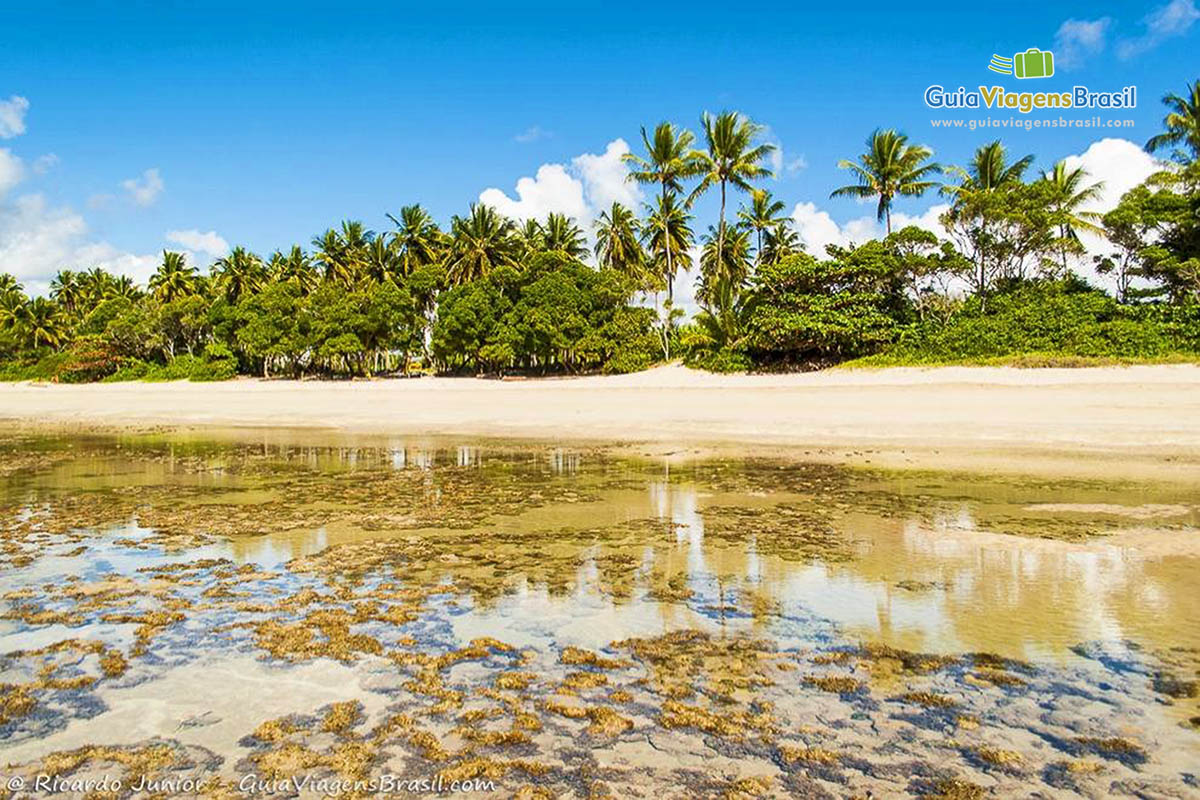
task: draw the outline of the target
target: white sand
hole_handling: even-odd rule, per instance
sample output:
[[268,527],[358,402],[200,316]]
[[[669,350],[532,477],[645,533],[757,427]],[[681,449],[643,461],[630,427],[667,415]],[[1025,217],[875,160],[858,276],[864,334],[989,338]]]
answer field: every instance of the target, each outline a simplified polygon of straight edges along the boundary
[[82,385],[0,384],[0,419],[48,425],[319,426],[347,431],[509,436],[632,442],[806,445],[811,447],[948,448],[1023,448],[1139,454],[1193,458],[1200,454],[1200,368],[1191,364],[1080,369],[904,368],[755,376],[717,376],[672,366],[624,376],[521,380],[430,378],[342,382],[245,379],[222,383],[135,383]]

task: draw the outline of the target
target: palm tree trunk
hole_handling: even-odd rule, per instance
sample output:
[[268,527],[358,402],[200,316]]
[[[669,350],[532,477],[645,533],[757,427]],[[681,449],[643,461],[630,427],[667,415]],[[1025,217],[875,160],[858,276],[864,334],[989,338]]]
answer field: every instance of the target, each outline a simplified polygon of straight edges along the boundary
[[716,261],[718,270],[723,269],[723,245],[725,226],[726,192],[726,185],[724,181],[721,182],[721,202],[719,219]]
[[[669,232],[669,219],[664,215],[663,221],[664,235],[663,239],[666,257],[666,262],[668,301],[673,303],[673,285],[674,273],[672,267],[671,244]],[[662,200],[664,206],[667,196],[667,185],[665,181],[662,184]]]

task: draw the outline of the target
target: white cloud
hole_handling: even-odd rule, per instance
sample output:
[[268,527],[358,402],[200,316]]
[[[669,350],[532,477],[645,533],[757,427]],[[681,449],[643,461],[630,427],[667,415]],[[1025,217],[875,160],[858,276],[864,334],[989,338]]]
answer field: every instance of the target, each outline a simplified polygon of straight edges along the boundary
[[1086,59],[1103,51],[1105,47],[1107,33],[1112,21],[1108,16],[1093,20],[1084,20],[1068,19],[1061,24],[1055,36],[1054,52],[1057,64],[1065,69],[1077,68],[1083,64]]
[[1128,59],[1152,49],[1165,40],[1186,34],[1200,16],[1200,10],[1196,9],[1195,0],[1171,0],[1166,5],[1160,6],[1143,18],[1142,22],[1146,31],[1139,37],[1121,41],[1117,50],[1118,56],[1123,59]]
[[0,147],[0,198],[4,197],[8,191],[18,184],[24,176],[24,168],[22,160],[7,149]]
[[158,168],[152,168],[144,171],[140,178],[131,178],[122,182],[121,186],[130,196],[138,206],[148,206],[153,204],[164,191],[165,185]]
[[[826,245],[847,246],[861,244],[871,239],[882,238],[885,234],[885,224],[877,220],[874,214],[858,217],[840,225],[828,213],[810,201],[796,204],[791,216],[807,252],[818,258],[824,258]],[[941,203],[932,206],[920,215],[914,216],[900,212],[892,212],[892,230],[896,231],[911,225],[931,231],[940,236],[946,235],[938,219],[948,208],[947,204]]]
[[544,129],[537,125],[533,125],[522,132],[514,136],[513,140],[518,143],[530,143],[552,137],[553,133]]
[[145,282],[156,267],[159,259],[158,255],[138,255],[125,252],[105,242],[88,241],[87,237],[88,227],[84,218],[69,207],[51,207],[42,194],[29,194],[0,205],[0,262],[4,270],[12,274],[33,294],[46,294],[51,279],[60,269],[83,269],[99,266],[116,273],[128,274],[140,282]]
[[603,154],[583,154],[573,159],[572,165],[583,181],[585,199],[589,208],[589,215],[593,217],[609,207],[614,202],[618,202],[636,211],[643,196],[638,184],[628,179],[629,171],[622,157],[630,152],[628,144],[620,137],[608,143]]
[[486,188],[479,196],[480,202],[491,206],[504,215],[519,221],[530,219],[543,219],[551,212],[564,214],[572,218],[591,236],[591,222],[614,201],[636,209],[641,197],[640,187],[627,180],[628,171],[621,157],[630,150],[624,139],[616,139],[608,144],[602,154],[585,153],[573,159],[570,166],[552,163],[540,165],[534,177],[522,177],[516,183],[514,199],[498,188]]
[[803,155],[786,151],[780,139],[769,126],[765,126],[762,135],[762,140],[774,146],[774,150],[768,156],[768,165],[777,179],[789,177],[806,168],[809,164]]
[[53,153],[48,153],[39,157],[33,162],[32,169],[36,174],[41,175],[46,173],[55,167],[60,163],[59,157]]
[[[1163,165],[1150,156],[1136,143],[1124,139],[1106,138],[1093,143],[1081,154],[1067,156],[1064,160],[1068,168],[1082,167],[1088,173],[1088,183],[1103,182],[1099,198],[1087,204],[1084,210],[1102,214],[1115,208],[1124,194],[1141,183],[1152,174],[1161,170]],[[1083,231],[1080,238],[1086,252],[1075,266],[1076,271],[1097,285],[1107,285],[1111,280],[1094,272],[1092,257],[1109,253],[1112,247],[1102,238]]]
[[202,232],[196,229],[168,231],[164,236],[167,241],[181,246],[193,251],[204,253],[215,258],[225,255],[229,250],[229,243],[214,231]]
[[26,98],[13,94],[7,101],[0,99],[0,138],[7,139],[16,137],[24,133],[26,129],[25,120],[25,115],[30,105]]

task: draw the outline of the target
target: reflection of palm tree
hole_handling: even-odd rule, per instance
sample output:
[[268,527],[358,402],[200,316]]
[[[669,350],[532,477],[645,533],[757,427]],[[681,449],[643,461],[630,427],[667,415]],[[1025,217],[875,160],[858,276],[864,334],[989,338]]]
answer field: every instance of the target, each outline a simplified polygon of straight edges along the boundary
[[858,163],[843,159],[839,162],[838,167],[854,171],[859,183],[842,187],[831,193],[831,197],[846,196],[861,198],[878,198],[877,219],[886,222],[886,233],[891,234],[891,209],[894,198],[898,196],[919,196],[936,185],[929,177],[941,171],[941,166],[935,163],[927,163],[933,154],[929,148],[921,145],[909,145],[907,137],[897,131],[876,129],[867,139],[867,152],[859,156]]
[[183,253],[164,250],[162,264],[150,279],[149,287],[155,298],[162,302],[169,302],[195,293],[197,288],[196,269],[187,264]]
[[1085,184],[1088,174],[1082,167],[1068,168],[1064,161],[1058,161],[1050,172],[1042,172],[1042,178],[1052,191],[1052,211],[1058,220],[1061,267],[1065,273],[1067,266],[1067,252],[1069,248],[1081,251],[1079,231],[1101,234],[1102,230],[1098,223],[1102,216],[1096,212],[1079,210],[1084,204],[1096,201],[1100,198],[1103,188],[1103,182]]
[[1170,110],[1163,120],[1164,132],[1153,137],[1147,142],[1145,149],[1151,153],[1169,146],[1183,145],[1191,152],[1191,159],[1187,159],[1183,151],[1176,150],[1176,157],[1182,160],[1194,160],[1200,157],[1200,78],[1189,86],[1186,97],[1172,93],[1165,96],[1162,101]]
[[738,217],[741,223],[755,232],[757,238],[755,260],[756,265],[761,261],[763,250],[763,240],[765,232],[786,221],[787,217],[779,216],[786,207],[782,201],[774,200],[770,192],[766,190],[753,190],[751,194],[752,204],[739,210]]
[[731,185],[744,191],[752,191],[751,181],[761,177],[770,177],[772,172],[760,164],[776,148],[770,144],[754,144],[764,128],[736,112],[723,112],[716,116],[706,113],[701,118],[707,150],[693,151],[701,181],[689,196],[689,205],[701,194],[714,186],[718,186],[720,191],[720,206],[716,240],[717,260],[720,261],[726,234],[725,220],[727,187]]
[[[684,180],[698,174],[698,167],[691,148],[695,136],[685,129],[676,128],[672,123],[662,122],[655,128],[653,141],[648,137],[645,127],[640,130],[647,156],[643,158],[630,153],[623,156],[623,160],[631,166],[629,179],[646,184],[655,183],[660,185],[659,209],[663,208],[668,202],[668,196],[682,192]],[[673,281],[679,267],[675,262],[675,252],[670,246],[663,250],[665,262],[661,271],[667,282],[668,302],[673,298]],[[672,233],[664,228],[661,234],[662,241],[672,240]],[[661,215],[658,223],[664,225],[670,222],[670,214]]]
[[557,251],[565,253],[573,258],[580,259],[586,258],[589,252],[583,231],[575,224],[574,220],[563,214],[555,213],[550,213],[542,229],[542,247],[548,251]]
[[445,237],[429,213],[418,204],[401,207],[399,219],[387,213],[388,218],[394,223],[397,229],[393,235],[393,242],[399,255],[402,274],[407,276],[416,268],[435,263],[440,260],[445,249]]
[[490,273],[493,268],[500,266],[515,266],[518,245],[514,223],[486,204],[472,204],[467,217],[453,216],[451,227],[451,248],[447,266],[448,275],[452,282],[459,284],[467,283]]

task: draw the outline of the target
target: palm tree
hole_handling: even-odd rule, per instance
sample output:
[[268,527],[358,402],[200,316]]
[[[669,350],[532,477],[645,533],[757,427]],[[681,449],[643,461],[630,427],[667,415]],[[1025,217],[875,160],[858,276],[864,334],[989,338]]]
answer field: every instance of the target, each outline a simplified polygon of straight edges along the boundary
[[1175,157],[1184,163],[1200,158],[1200,78],[1188,87],[1186,97],[1171,93],[1164,96],[1162,101],[1170,110],[1163,120],[1164,132],[1153,137],[1144,145],[1147,151],[1154,152],[1168,146],[1177,146],[1182,145],[1190,151],[1191,159],[1182,149],[1176,149]]
[[[735,225],[727,229],[722,244],[720,228],[715,229],[710,226],[701,254],[701,285],[696,299],[707,307],[725,301],[731,302],[744,286],[749,275],[751,266],[750,249],[750,229]],[[732,294],[727,299],[718,292],[718,287]]]
[[132,278],[126,275],[120,275],[113,278],[107,290],[106,298],[115,298],[119,297],[131,300],[135,300],[140,297],[141,293]]
[[761,264],[776,265],[786,257],[802,252],[803,244],[800,237],[790,224],[790,219],[784,219],[766,231],[763,244]]
[[291,284],[296,287],[302,296],[306,296],[316,289],[320,282],[320,274],[313,266],[311,260],[301,247],[294,245],[286,256],[277,250],[271,257],[268,267],[270,279],[275,282]]
[[377,283],[382,283],[403,274],[402,260],[395,246],[395,239],[385,234],[375,237],[366,249],[364,268],[366,277]]
[[[632,167],[628,178],[637,182],[647,184],[655,183],[660,185],[660,207],[665,207],[669,193],[682,193],[683,181],[698,174],[699,168],[691,147],[695,137],[691,132],[664,121],[656,126],[652,141],[643,126],[641,130],[642,141],[647,154],[645,158],[629,153],[624,155],[623,160]],[[673,280],[678,268],[674,261],[675,256],[672,248],[668,247],[664,251],[665,263],[662,273],[667,280],[668,301],[673,300]],[[671,232],[664,230],[661,237],[664,242],[672,238]],[[660,217],[659,224],[666,224],[670,219],[670,214]]]
[[932,156],[932,150],[922,145],[909,145],[907,136],[894,130],[875,129],[867,140],[867,152],[859,156],[858,163],[843,159],[838,164],[839,168],[852,170],[859,183],[842,187],[831,193],[831,197],[848,196],[860,198],[878,197],[877,220],[885,221],[887,235],[891,233],[891,206],[896,196],[920,196],[937,184],[928,177],[943,171],[938,163],[927,163]]
[[544,230],[542,224],[535,219],[531,218],[525,220],[515,232],[519,259],[522,263],[526,262],[534,255],[544,250]]
[[781,201],[774,200],[769,190],[752,190],[751,195],[752,201],[749,207],[742,207],[737,214],[740,222],[756,233],[757,242],[754,262],[756,266],[761,260],[763,249],[763,237],[765,232],[786,221],[788,217],[778,216],[785,210],[785,204]]
[[575,224],[574,220],[562,214],[553,212],[548,215],[546,222],[542,227],[542,248],[548,251],[557,251],[565,253],[573,258],[580,259],[586,258],[589,252],[583,231]]
[[609,210],[601,213],[595,224],[597,258],[601,269],[612,269],[630,278],[639,289],[651,289],[656,282],[646,269],[646,255],[638,238],[638,222],[633,212],[618,202],[614,202]]
[[727,186],[731,184],[739,190],[752,191],[751,180],[772,176],[772,172],[760,163],[776,149],[770,143],[754,144],[763,128],[737,112],[724,112],[715,116],[706,112],[701,119],[706,145],[706,151],[693,151],[702,180],[689,196],[689,206],[701,194],[715,185],[720,188],[720,208],[716,242],[717,260],[721,261],[725,235],[725,219]]
[[69,314],[74,315],[80,306],[83,299],[84,292],[79,274],[71,270],[60,270],[50,282],[50,296],[58,304],[59,308]]
[[990,192],[1010,187],[1022,181],[1025,173],[1035,160],[1031,153],[1009,164],[1006,150],[999,139],[977,148],[967,169],[951,168],[963,179],[959,187],[951,187],[952,191],[967,191]]
[[80,275],[80,287],[86,303],[92,308],[110,296],[115,277],[100,267],[95,267]]
[[66,319],[62,309],[57,303],[42,297],[36,297],[25,305],[20,321],[20,330],[26,339],[29,346],[34,349],[44,346],[54,347],[62,343],[66,336]]
[[393,235],[393,242],[399,256],[401,271],[404,276],[409,275],[414,269],[440,261],[446,247],[446,237],[440,230],[430,214],[418,204],[401,207],[399,218],[387,213],[388,218],[394,223],[397,229]]
[[694,235],[690,225],[691,216],[673,192],[657,196],[655,206],[648,206],[649,216],[642,229],[643,243],[650,257],[654,274],[662,277],[668,289],[668,305],[673,303],[673,282],[677,270],[689,271],[692,266],[691,248],[694,242]]
[[1059,236],[1058,247],[1060,254],[1062,271],[1067,271],[1067,257],[1069,249],[1080,250],[1079,231],[1086,231],[1096,234],[1103,234],[1100,225],[1101,215],[1096,212],[1079,210],[1084,204],[1099,200],[1104,186],[1103,182],[1084,184],[1089,174],[1081,167],[1069,169],[1064,161],[1058,161],[1050,171],[1043,171],[1041,178],[1052,191],[1052,211],[1059,221]]
[[348,285],[357,281],[365,265],[367,248],[375,236],[373,232],[366,230],[360,221],[342,221],[340,232],[330,229],[320,236],[314,238],[312,242],[316,250],[316,258],[323,265],[326,278],[339,281]]
[[234,304],[245,295],[252,294],[260,290],[266,276],[266,270],[259,256],[238,245],[227,255],[215,261],[211,271],[217,289],[222,292],[228,301]]
[[167,302],[196,293],[197,289],[197,277],[195,268],[187,264],[183,253],[163,250],[163,262],[150,279],[149,287],[154,297],[161,302]]
[[[18,331],[24,318],[28,301],[20,287],[14,280],[11,285],[16,288],[0,289],[0,331],[11,332]],[[3,278],[9,278],[12,276],[4,275]]]
[[468,217],[453,216],[451,226],[451,247],[447,265],[448,275],[453,283],[463,284],[487,275],[493,268],[506,265],[516,267],[519,244],[515,224],[487,204],[471,204]]

